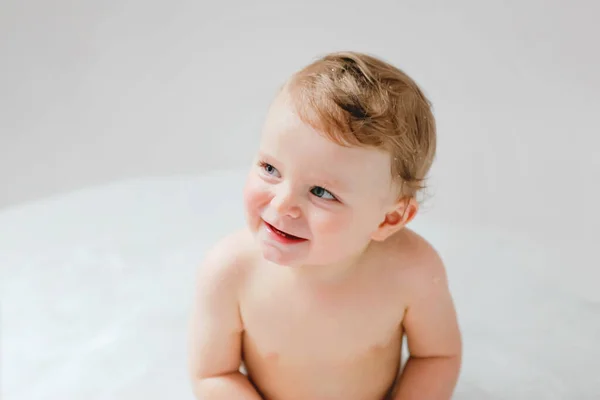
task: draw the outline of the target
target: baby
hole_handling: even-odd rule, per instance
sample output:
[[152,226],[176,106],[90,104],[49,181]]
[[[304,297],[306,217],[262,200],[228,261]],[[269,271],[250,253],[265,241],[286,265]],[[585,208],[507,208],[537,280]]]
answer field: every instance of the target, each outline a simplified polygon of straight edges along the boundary
[[[201,400],[317,400],[448,399],[452,396],[461,366],[461,336],[442,261],[430,243],[405,226],[416,216],[418,205],[417,198],[434,157],[436,144],[435,124],[429,102],[412,79],[397,68],[377,58],[356,52],[332,53],[296,72],[281,89],[268,111],[256,160],[248,175],[243,193],[248,227],[221,240],[209,252],[198,270],[197,287],[190,333],[190,370],[194,393]],[[408,362],[401,368],[402,339],[406,335],[409,352]]]

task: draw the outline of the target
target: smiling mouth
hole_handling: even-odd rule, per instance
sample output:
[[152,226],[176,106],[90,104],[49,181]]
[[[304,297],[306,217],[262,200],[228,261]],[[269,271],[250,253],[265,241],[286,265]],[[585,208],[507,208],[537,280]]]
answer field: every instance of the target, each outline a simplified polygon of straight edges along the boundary
[[295,236],[287,233],[278,229],[272,225],[265,221],[265,223],[270,230],[274,233],[283,238],[292,241],[303,241],[307,240],[307,239]]

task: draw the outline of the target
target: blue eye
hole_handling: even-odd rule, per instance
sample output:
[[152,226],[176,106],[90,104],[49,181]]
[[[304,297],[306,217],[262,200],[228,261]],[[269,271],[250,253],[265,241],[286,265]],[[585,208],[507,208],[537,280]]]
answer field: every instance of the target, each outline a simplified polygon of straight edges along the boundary
[[260,162],[259,165],[268,175],[276,176],[279,177],[279,173],[277,169],[270,164],[264,162]]
[[317,186],[311,189],[311,193],[317,197],[329,200],[336,200],[336,197],[330,192],[322,187]]

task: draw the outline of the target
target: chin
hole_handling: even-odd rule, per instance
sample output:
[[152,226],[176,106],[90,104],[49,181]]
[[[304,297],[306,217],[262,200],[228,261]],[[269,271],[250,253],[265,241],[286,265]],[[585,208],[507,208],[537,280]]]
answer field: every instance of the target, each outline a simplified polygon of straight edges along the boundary
[[273,240],[269,233],[260,227],[254,234],[255,239],[261,251],[262,255],[265,260],[278,265],[289,267],[297,267],[306,263],[310,250],[310,243],[302,243],[294,245],[287,245],[279,243]]
[[304,262],[304,258],[292,254],[288,254],[270,246],[262,244],[262,255],[265,260],[272,263],[280,266],[291,267],[296,267],[301,266]]

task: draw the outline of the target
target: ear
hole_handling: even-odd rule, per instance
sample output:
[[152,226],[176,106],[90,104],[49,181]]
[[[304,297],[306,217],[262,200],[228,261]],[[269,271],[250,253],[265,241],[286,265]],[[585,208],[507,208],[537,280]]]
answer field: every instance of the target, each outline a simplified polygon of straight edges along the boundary
[[386,213],[384,219],[380,224],[375,232],[371,236],[374,241],[383,241],[402,229],[416,216],[418,209],[418,203],[414,197],[406,197],[401,199],[393,206],[391,210]]

